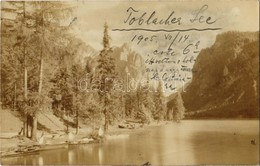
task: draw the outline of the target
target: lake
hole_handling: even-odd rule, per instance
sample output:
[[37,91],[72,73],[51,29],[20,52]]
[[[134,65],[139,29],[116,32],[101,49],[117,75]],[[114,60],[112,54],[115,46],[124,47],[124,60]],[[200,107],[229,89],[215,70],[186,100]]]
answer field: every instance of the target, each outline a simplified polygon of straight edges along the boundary
[[[107,139],[104,143],[80,145],[71,146],[67,149],[62,149],[43,151],[37,154],[6,158],[1,159],[2,164],[16,164],[39,165],[45,165],[58,164],[65,165],[69,164],[74,165],[82,164],[87,165],[108,164],[119,165],[126,164],[141,165],[149,161],[153,165],[184,165],[207,164],[255,164],[259,163],[259,120],[184,120],[179,124],[174,123],[163,126],[151,127],[144,131],[139,131],[128,136],[125,135]],[[257,145],[250,144],[252,139],[256,140]]]

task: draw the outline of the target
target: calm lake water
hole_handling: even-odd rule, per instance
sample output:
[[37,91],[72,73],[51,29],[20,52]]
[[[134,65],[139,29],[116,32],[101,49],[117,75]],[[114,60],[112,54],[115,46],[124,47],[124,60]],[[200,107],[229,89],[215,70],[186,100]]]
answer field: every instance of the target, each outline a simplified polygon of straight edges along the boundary
[[[39,165],[46,165],[57,164],[66,165],[70,164],[75,165],[82,164],[87,165],[108,164],[119,165],[126,164],[141,165],[149,161],[153,165],[184,165],[207,164],[255,164],[259,163],[259,120],[185,120],[178,124],[171,124],[164,126],[153,127],[146,130],[135,133],[128,136],[122,136],[115,138],[111,138],[102,143],[74,146],[67,149],[63,149],[44,151],[34,155],[27,155],[16,157],[2,159],[2,164],[16,164]],[[257,145],[251,145],[251,139],[256,139]]]

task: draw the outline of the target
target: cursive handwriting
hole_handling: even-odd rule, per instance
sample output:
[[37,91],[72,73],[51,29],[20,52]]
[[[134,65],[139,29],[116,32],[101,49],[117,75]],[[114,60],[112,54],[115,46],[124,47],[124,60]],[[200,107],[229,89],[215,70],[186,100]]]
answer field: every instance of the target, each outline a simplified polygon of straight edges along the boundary
[[202,46],[205,44],[199,34],[205,31],[217,31],[222,29],[222,27],[215,27],[216,23],[220,20],[209,12],[209,6],[206,4],[201,6],[192,13],[179,13],[172,9],[168,12],[163,11],[164,16],[163,17],[159,11],[153,10],[151,11],[141,10],[136,7],[129,6],[127,9],[123,20],[124,28],[112,29],[112,31],[128,32],[132,31],[129,41],[133,44],[145,50],[145,56],[144,63],[146,67],[146,71],[149,75],[151,80],[159,81],[163,81],[164,88],[174,92],[179,87],[183,87],[185,83],[186,83],[192,79],[192,74],[197,71],[193,70],[193,66],[200,51]]
[[[173,16],[175,12],[173,11],[169,14],[167,18],[163,18],[159,19],[156,15],[156,11],[153,11],[151,14],[147,14],[147,12],[141,12],[141,13],[137,10],[132,7],[129,7],[127,10],[128,16],[126,20],[124,20],[124,23],[131,25],[135,23],[136,24],[141,25],[145,24],[149,25],[152,24],[156,25],[158,24],[165,25],[169,25],[176,24],[181,25],[181,17],[173,17]],[[134,15],[136,16],[133,16]]]
[[[163,18],[159,18],[157,12],[155,11],[148,13],[145,11],[142,12],[132,7],[130,7],[126,10],[127,16],[127,17],[124,21],[125,24],[132,25],[140,25],[138,26],[147,25],[182,25],[183,23],[182,19],[183,20],[181,16],[175,16],[175,11],[172,11],[167,17]],[[204,5],[192,16],[194,17],[190,19],[190,23],[201,23],[201,24],[205,23],[207,25],[216,23],[217,19],[213,19],[212,16],[206,16],[205,14],[208,8],[208,5]]]

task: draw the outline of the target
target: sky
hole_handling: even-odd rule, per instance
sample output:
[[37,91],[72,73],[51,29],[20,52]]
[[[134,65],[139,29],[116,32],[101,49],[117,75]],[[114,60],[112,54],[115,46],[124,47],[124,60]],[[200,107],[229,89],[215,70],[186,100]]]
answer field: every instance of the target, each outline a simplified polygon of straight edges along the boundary
[[[184,60],[186,56],[182,53],[189,43],[192,47],[188,47],[189,53],[186,59],[196,58],[200,50],[211,46],[216,39],[216,35],[228,31],[259,31],[259,5],[257,0],[194,0],[140,1],[117,1],[78,1],[75,5],[75,16],[77,20],[73,26],[75,34],[89,45],[98,50],[102,49],[103,28],[105,21],[109,27],[109,34],[111,38],[111,46],[120,46],[126,43],[136,52],[138,53],[146,60],[152,58],[161,59],[167,55],[156,56],[152,54],[155,50],[162,51],[167,51],[171,42],[174,38],[183,42],[174,42],[172,49],[179,55],[170,57],[171,60],[180,61]],[[183,64],[189,69],[192,69],[195,61],[177,64],[170,63],[168,64],[154,64],[152,65],[146,64],[146,68],[155,69],[163,69],[158,78],[163,79],[163,75],[167,69],[177,69],[180,73],[180,78],[185,78],[185,82],[180,82],[173,85],[179,88],[191,80],[186,78],[192,78],[192,72],[181,71]],[[143,13],[147,13],[143,17],[146,21],[155,10],[155,15],[159,20],[168,18],[173,11],[171,18],[181,18],[180,25],[176,24],[168,25],[147,25],[143,22],[142,26],[135,22],[130,25],[128,18],[132,10],[131,18],[137,18],[141,17]],[[182,32],[177,36],[178,32],[158,32],[136,31],[113,31],[113,29],[123,29],[125,28],[168,29],[166,30],[196,28],[200,29],[207,28],[222,28],[214,31],[194,31]],[[192,23],[189,20],[196,17],[199,18],[203,16],[203,23],[198,23],[198,20]],[[204,23],[208,17],[215,23],[210,24]],[[141,34],[143,38],[138,45],[136,40]],[[156,41],[150,42],[152,35],[156,35]],[[167,72],[167,78],[172,76],[174,72]],[[168,35],[172,36],[171,41],[164,38]],[[187,40],[185,42],[180,38],[187,36]],[[167,95],[172,91],[166,90]],[[143,39],[148,37],[146,43]],[[152,73],[147,74],[152,77]],[[198,47],[195,46],[197,42]]]
[[[128,15],[127,10],[130,6],[139,11],[138,13],[147,12],[148,14],[155,10],[158,16],[167,17],[174,10],[174,16],[181,16],[183,20],[190,18],[194,12],[198,11],[203,5],[208,5],[208,9],[205,11],[205,15],[218,19],[215,25],[224,28],[220,31],[205,34],[210,38],[218,33],[231,30],[246,31],[257,31],[259,28],[259,10],[258,12],[259,5],[257,0],[217,0],[219,1],[211,0],[172,0],[164,1],[159,1],[89,1],[79,1],[75,4],[77,21],[75,31],[79,37],[96,49],[102,49],[102,35],[104,22],[107,22],[110,29],[119,28],[125,28],[130,27],[123,24]],[[125,42],[129,42],[129,38],[132,34],[125,32],[114,32],[110,31],[112,45],[120,45]],[[160,26],[151,26],[148,28],[157,28]],[[176,28],[173,26],[168,26],[168,28]],[[186,25],[187,29],[192,25]],[[201,32],[200,36],[204,36]],[[184,29],[185,25],[182,26]]]
[[[209,16],[218,19],[214,25],[223,29],[221,30],[212,32],[194,33],[196,35],[205,43],[203,47],[208,47],[214,42],[216,34],[231,30],[246,31],[255,31],[259,30],[259,4],[258,0],[179,0],[166,0],[148,1],[106,0],[80,0],[72,2],[75,8],[75,9],[71,19],[72,21],[76,16],[77,20],[73,22],[73,30],[76,36],[80,38],[89,45],[98,50],[102,49],[102,44],[103,26],[106,21],[110,29],[109,33],[111,37],[111,46],[119,46],[125,43],[129,43],[135,49],[144,54],[146,51],[143,46],[139,47],[133,45],[130,41],[136,32],[116,32],[110,30],[117,28],[130,28],[135,26],[127,26],[124,22],[128,15],[127,10],[130,6],[131,7],[139,11],[137,15],[144,12],[150,13],[156,10],[156,15],[159,18],[166,18],[174,10],[174,16],[178,17],[182,17],[182,20],[186,21],[193,16],[193,14],[197,11],[204,5],[208,5],[208,9],[204,12],[205,16]],[[202,27],[203,28],[205,24],[201,25],[197,25],[183,24],[177,28],[190,28],[194,27],[198,28]],[[151,25],[146,27],[154,29],[166,28],[162,26],[153,26]],[[167,26],[167,29],[173,29],[177,27],[173,25],[174,26]],[[5,3],[1,3],[2,7]],[[1,17],[4,17],[3,12]],[[140,34],[146,34],[145,32]]]
[[[68,20],[64,22],[64,25],[70,24],[71,29],[75,36],[83,40],[86,44],[91,46],[99,52],[102,48],[102,41],[105,21],[108,26],[108,32],[111,38],[110,43],[112,47],[119,47],[126,43],[130,48],[142,56],[144,60],[150,60],[153,58],[157,60],[167,58],[179,64],[170,63],[158,64],[153,64],[145,63],[145,67],[151,69],[163,69],[158,78],[163,79],[163,74],[167,71],[166,79],[170,78],[175,73],[169,70],[179,70],[178,74],[180,78],[185,78],[185,81],[174,85],[179,88],[191,80],[192,76],[192,72],[182,71],[182,66],[186,66],[187,70],[191,70],[195,62],[192,58],[195,60],[200,50],[211,46],[215,41],[216,35],[228,31],[259,31],[259,2],[256,0],[174,0],[142,1],[112,0],[107,1],[101,0],[93,1],[95,0],[79,0],[77,1],[69,1],[74,7],[74,11]],[[192,28],[200,29],[211,28],[218,28],[217,30],[197,31],[179,31],[169,32],[161,31],[157,32],[143,31],[112,31],[115,29],[132,29],[139,28],[153,30],[165,29],[166,30],[186,30]],[[153,19],[163,20],[176,18],[176,23],[170,25],[146,24],[145,22],[149,17],[154,13]],[[140,26],[136,20],[131,24],[129,20],[139,18],[144,14],[144,22]],[[166,55],[166,53],[170,47],[175,54]],[[200,24],[198,20],[191,22],[190,20],[196,18],[203,17]],[[206,18],[210,18],[209,22],[214,22],[210,24],[206,23]],[[154,54],[155,51],[164,53],[162,55]],[[148,73],[149,77],[153,77],[153,73]],[[165,93],[170,93],[170,90]]]

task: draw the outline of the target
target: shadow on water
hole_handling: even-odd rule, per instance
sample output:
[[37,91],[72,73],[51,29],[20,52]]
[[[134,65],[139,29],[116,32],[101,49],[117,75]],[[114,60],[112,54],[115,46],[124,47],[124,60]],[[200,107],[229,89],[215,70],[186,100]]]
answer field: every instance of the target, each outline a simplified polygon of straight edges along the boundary
[[42,165],[46,165],[52,163],[58,163],[62,165],[64,165],[68,164],[68,160],[67,156],[68,152],[68,149],[59,149],[55,150],[43,151],[38,154],[22,155],[15,157],[10,157],[1,159],[3,165]]

